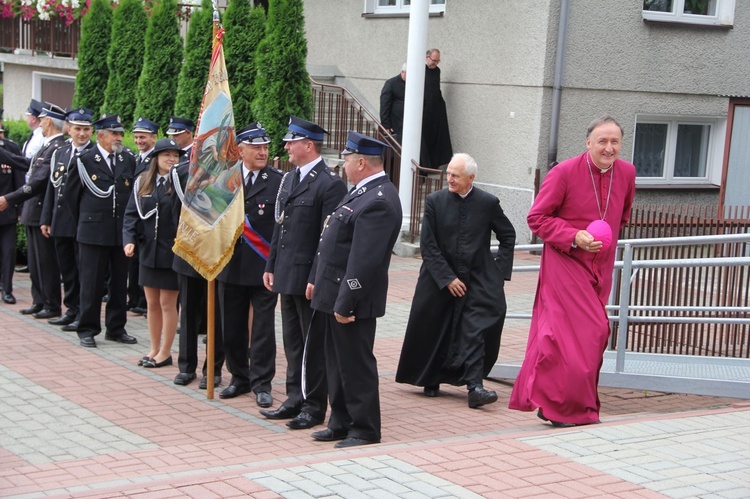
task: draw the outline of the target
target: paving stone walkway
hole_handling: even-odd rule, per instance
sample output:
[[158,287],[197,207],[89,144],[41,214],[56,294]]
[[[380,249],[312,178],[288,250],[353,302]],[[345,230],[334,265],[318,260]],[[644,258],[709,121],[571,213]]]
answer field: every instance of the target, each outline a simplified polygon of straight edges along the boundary
[[[420,261],[395,257],[390,272],[389,304],[386,317],[379,321],[375,350],[379,365],[383,429],[382,444],[339,450],[310,438],[311,430],[291,431],[282,422],[264,420],[252,396],[208,400],[196,381],[185,387],[172,384],[177,366],[146,370],[135,365],[147,350],[148,335],[144,318],[129,315],[128,332],[139,339],[139,345],[123,345],[99,339],[99,349],[81,349],[75,335],[18,313],[30,303],[28,277],[20,273],[15,280],[17,306],[0,305],[0,497],[166,497],[341,498],[608,497],[750,497],[750,400],[601,388],[602,425],[555,430],[531,414],[507,410],[511,380],[489,380],[485,386],[498,391],[499,402],[475,411],[467,407],[465,388],[442,386],[440,398],[426,399],[418,388],[393,382]],[[509,321],[503,334],[500,361],[522,359],[528,327],[526,320]],[[523,273],[505,286],[511,311],[529,313],[536,276]],[[275,407],[283,400],[285,360],[279,346],[273,394]],[[518,253],[515,264],[534,264],[536,257]],[[277,313],[277,338],[281,346],[280,323]]]

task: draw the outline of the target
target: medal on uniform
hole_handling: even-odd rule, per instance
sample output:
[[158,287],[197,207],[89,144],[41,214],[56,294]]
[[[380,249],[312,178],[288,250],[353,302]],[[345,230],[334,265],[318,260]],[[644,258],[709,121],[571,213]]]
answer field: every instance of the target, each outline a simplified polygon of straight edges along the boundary
[[131,184],[129,184],[129,180],[127,179],[126,179],[124,181],[126,187],[127,187]]
[[54,178],[57,179],[59,177],[60,173],[61,172],[57,171],[54,174]]
[[264,214],[264,210],[265,204],[259,204],[258,206],[259,208],[258,213],[259,215],[263,215]]
[[97,178],[96,174],[95,174],[91,176],[91,180],[94,181],[98,180],[97,179]]
[[59,172],[64,172],[65,170],[65,166],[63,165],[61,165],[59,169],[61,171]]

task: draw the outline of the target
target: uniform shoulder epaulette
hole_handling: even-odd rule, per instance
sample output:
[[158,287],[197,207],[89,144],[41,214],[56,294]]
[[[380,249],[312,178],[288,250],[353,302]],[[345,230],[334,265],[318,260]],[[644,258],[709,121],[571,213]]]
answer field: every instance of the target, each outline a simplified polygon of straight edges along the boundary
[[272,166],[270,166],[269,169],[274,173],[278,175],[283,176],[285,172],[279,169]]
[[6,143],[10,143],[15,145],[18,146],[18,143],[8,138],[4,138],[0,139],[0,147],[1,147]]
[[326,165],[326,172],[332,177],[336,177],[340,176],[335,172],[334,169],[329,166]]

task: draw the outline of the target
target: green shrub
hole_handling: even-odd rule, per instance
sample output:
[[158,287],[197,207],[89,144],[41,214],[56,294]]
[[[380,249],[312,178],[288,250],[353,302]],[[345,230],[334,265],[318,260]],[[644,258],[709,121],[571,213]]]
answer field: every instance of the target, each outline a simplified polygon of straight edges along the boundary
[[75,107],[86,107],[96,112],[100,110],[104,102],[104,95],[108,78],[107,59],[106,55],[110,45],[113,10],[108,0],[92,0],[90,10],[84,17],[82,21],[78,57],[79,70],[76,76],[75,91],[73,101]]
[[266,17],[264,8],[260,5],[252,8],[249,2],[242,0],[230,0],[225,16],[224,26],[226,30],[224,41],[224,48],[236,127],[241,128],[254,120],[255,113],[252,108],[252,104],[255,97],[256,61],[256,49],[266,35]]
[[143,68],[138,81],[137,94],[137,103],[134,116],[144,116],[163,126],[167,123],[174,109],[176,92],[183,54],[183,44],[179,29],[179,20],[175,13],[178,11],[177,1],[173,0],[160,0],[153,8],[146,35]]
[[185,61],[179,75],[174,115],[196,120],[200,111],[204,91],[207,80],[212,51],[213,25],[213,8],[211,0],[203,0],[200,9],[193,11],[186,40]]
[[3,120],[3,126],[5,130],[4,136],[16,142],[21,146],[23,146],[24,141],[28,139],[31,134],[31,131],[28,125],[24,119],[18,120]]
[[134,123],[134,113],[136,98],[136,84],[143,68],[144,38],[148,23],[148,19],[141,0],[121,0],[118,7],[113,13],[111,42],[107,58],[107,65],[109,73],[102,112],[118,113],[127,129]]
[[312,92],[306,66],[307,46],[304,31],[303,0],[269,0],[268,18],[266,35],[256,53],[256,65],[258,69],[255,85],[256,96],[252,105],[257,117],[262,122],[272,141],[269,145],[269,154],[271,158],[284,154],[282,138],[287,129],[289,116],[294,115],[308,120],[312,117],[313,107]]

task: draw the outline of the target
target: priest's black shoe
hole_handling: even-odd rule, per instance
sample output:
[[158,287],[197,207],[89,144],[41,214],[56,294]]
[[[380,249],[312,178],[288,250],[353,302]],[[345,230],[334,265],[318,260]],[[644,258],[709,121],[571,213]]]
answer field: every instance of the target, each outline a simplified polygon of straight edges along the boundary
[[[207,376],[203,376],[200,381],[199,384],[199,389],[203,390],[207,389]],[[222,382],[222,378],[219,374],[219,376],[214,376],[214,387],[220,386]]]
[[174,379],[174,384],[184,386],[190,384],[196,377],[195,373],[186,373],[180,372]]
[[477,408],[484,405],[493,403],[497,401],[498,397],[495,391],[489,391],[481,387],[476,387],[469,391],[468,396],[468,406],[471,408]]
[[275,410],[263,410],[259,411],[261,415],[268,419],[276,420],[287,419],[295,418],[300,413],[299,409],[294,408],[290,407],[286,407],[282,405],[282,406]]
[[343,440],[347,438],[348,430],[341,429],[339,430],[333,430],[329,428],[320,431],[314,432],[311,435],[313,439],[320,441],[330,442],[331,441]]
[[52,325],[59,326],[63,326],[68,325],[75,321],[75,316],[67,314],[63,316],[58,318],[48,320],[48,323]]
[[270,407],[273,403],[273,399],[270,393],[265,391],[261,391],[256,394],[256,402],[259,407],[266,408]]
[[36,319],[49,319],[53,318],[60,317],[61,313],[60,311],[56,311],[49,309],[44,309],[31,315]]
[[26,309],[23,309],[19,312],[24,315],[30,315],[35,314],[43,310],[43,305],[41,304],[33,304],[32,306]]
[[2,298],[3,302],[7,304],[16,304],[16,299],[12,293],[5,293]]
[[222,399],[233,398],[251,391],[251,387],[248,385],[234,385],[230,384],[230,385],[220,392],[219,397]]
[[295,418],[287,422],[286,426],[293,430],[302,429],[308,429],[323,423],[323,420],[315,417],[305,412],[300,412]]
[[425,396],[430,397],[435,397],[439,396],[439,385],[434,385],[430,386],[425,386],[423,392]]
[[62,327],[61,330],[67,332],[76,332],[78,328],[79,324],[79,321],[74,321],[69,324]]
[[137,339],[131,336],[126,333],[123,333],[119,335],[115,335],[107,334],[105,335],[105,339],[109,341],[119,342],[125,344],[137,344]]
[[348,437],[343,440],[335,444],[333,448],[345,448],[359,446],[374,444],[379,443],[379,441],[373,441],[355,437]]
[[96,340],[92,337],[84,337],[80,339],[80,345],[87,348],[97,348]]

